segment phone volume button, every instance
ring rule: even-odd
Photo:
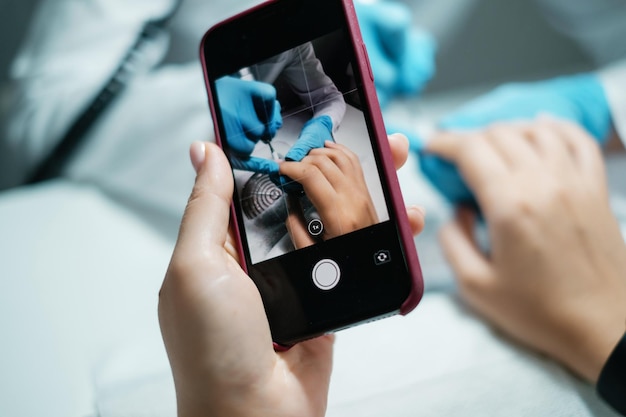
[[[361,44],[365,57],[369,74],[371,80],[374,81],[374,75],[371,66],[369,56],[367,50],[367,49],[364,43]]]

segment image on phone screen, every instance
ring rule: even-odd
[[[215,83],[217,98],[224,127],[227,155],[233,167],[238,207],[242,212],[245,240],[252,265],[386,221],[390,218],[368,129],[350,59],[352,55],[344,31],[338,30],[218,78]]]

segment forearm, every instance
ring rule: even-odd
[[[284,72],[293,91],[301,98],[302,102],[311,106],[314,117],[327,116],[331,118],[333,126],[333,131],[337,129],[344,117],[346,106],[343,95],[338,89],[331,78],[325,73],[322,64],[316,56],[312,45],[309,43],[297,48],[294,51],[298,58],[293,65],[288,66]]]

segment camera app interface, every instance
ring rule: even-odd
[[[389,220],[389,216],[367,127],[350,62],[351,53],[342,31],[337,31],[269,58],[216,80],[216,91],[225,131],[229,159],[234,171],[236,192],[244,220],[244,230],[251,259],[254,264],[358,230]]]

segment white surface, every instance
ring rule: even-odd
[[[94,415],[98,392],[123,381],[128,374],[144,375],[143,368],[155,373],[168,369],[158,327],[156,311],[158,291],[172,250],[172,244],[144,224],[141,219],[123,210],[92,189],[64,183],[52,183],[47,185],[0,194],[0,328],[3,336],[0,345],[0,417],[36,416],[59,417],[81,417]],[[120,359],[132,356],[138,346],[149,346],[126,367],[115,367]]]
[[[590,387],[578,385],[572,376],[550,361],[535,355],[502,338],[461,306],[452,294],[429,293],[415,311],[406,317],[397,317],[355,328],[339,334],[337,338],[334,370],[331,382],[328,417],[369,416],[590,416],[614,415],[597,402],[587,403],[580,391],[592,392]]]

